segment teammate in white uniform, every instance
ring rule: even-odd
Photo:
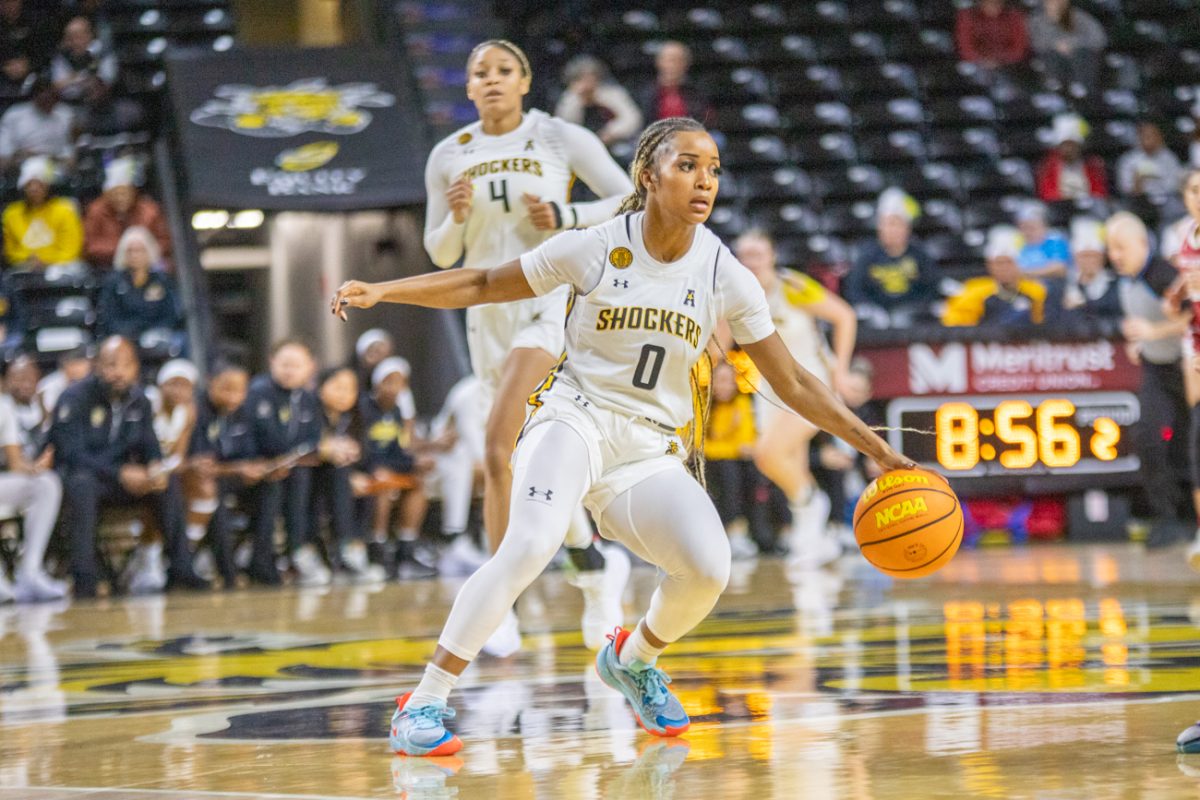
[[[531,253],[489,271],[420,276],[382,284],[346,282],[332,299],[335,314],[385,301],[449,308],[528,299],[568,286],[575,298],[568,317],[566,359],[535,397],[514,457],[514,487],[508,531],[497,553],[462,586],[433,657],[417,690],[399,698],[389,742],[396,753],[441,756],[457,751],[462,743],[444,727],[449,691],[520,592],[537,577],[563,541],[570,515],[582,499],[597,516],[602,532],[661,568],[665,575],[635,631],[617,629],[596,660],[603,682],[625,694],[643,728],[656,735],[675,735],[688,728],[688,717],[654,664],[659,653],[706,617],[726,584],[730,566],[729,542],[710,498],[684,467],[678,428],[693,420],[689,375],[721,318],[785,403],[892,469],[913,466],[845,408],[823,384],[794,361],[774,328],[764,294],[753,278],[705,226],[718,188],[720,168],[716,144],[697,121],[670,118],[651,125],[641,137],[631,170],[637,189],[622,206],[623,215],[601,226],[558,236]]]
[[[585,129],[535,110],[522,112],[523,97],[530,89],[531,71],[526,56],[514,43],[491,39],[475,47],[467,62],[467,94],[477,107],[481,120],[453,133],[434,148],[426,166],[427,210],[424,244],[434,264],[445,269],[461,261],[466,269],[485,269],[518,257],[563,229],[582,228],[610,219],[633,186],[596,136]],[[473,370],[480,379],[489,408],[485,440],[484,524],[493,553],[507,527],[512,449],[524,418],[524,399],[553,368],[562,352],[567,290],[563,289],[518,303],[477,306],[467,310],[467,336]],[[628,558],[618,550],[601,552],[592,545],[592,529],[581,508],[574,518],[567,540],[573,564],[581,570],[573,580],[585,592],[584,641],[596,650],[604,643],[604,632],[621,621],[620,596],[628,576]],[[521,646],[515,616],[510,614],[488,651],[503,657]],[[570,188],[576,174],[601,200],[569,204]]]
[[[773,242],[764,231],[748,231],[736,241],[737,258],[752,271],[766,294],[774,324],[792,357],[826,385],[836,389],[845,384],[856,341],[857,319],[852,307],[811,278],[799,272],[778,268]],[[767,385],[755,386],[764,401],[759,404],[762,427],[755,454],[756,467],[783,491],[791,506],[793,521],[789,544],[793,562],[817,566],[836,559],[842,550],[834,538],[825,535],[830,508],[828,498],[816,488],[809,464],[810,442],[819,430],[806,419],[791,412]],[[816,322],[827,321],[833,330],[833,354]]]

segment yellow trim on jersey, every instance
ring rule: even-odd
[[[784,298],[790,305],[802,307],[813,305],[822,301],[828,296],[828,290],[821,284],[806,274],[787,269],[781,269],[778,274],[783,283],[782,290]]]
[[[567,358],[567,353],[564,351],[554,366],[549,372],[542,382],[527,399],[527,404],[534,407],[534,409],[540,408],[544,404],[541,399],[541,395],[552,387],[557,378],[560,371]]]

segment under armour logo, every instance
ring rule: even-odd
[[[590,401],[586,400],[581,394],[575,394],[574,400],[579,403],[584,407],[589,407]]]
[[[524,149],[526,152],[534,150],[534,143],[533,139],[527,139]]]
[[[691,289],[688,289],[683,304],[688,306],[695,307],[695,291]]]
[[[538,491],[533,485],[529,489],[529,494],[527,499],[532,499],[540,496],[543,497],[545,501],[549,502],[552,498],[553,490]]]
[[[629,281],[627,280],[613,278],[613,288],[629,288]]]

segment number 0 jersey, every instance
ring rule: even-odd
[[[756,279],[706,227],[698,225],[689,252],[670,264],[654,260],[645,249],[642,237],[643,213],[628,214],[587,230],[563,232],[520,259],[526,279],[537,294],[544,295],[563,285],[571,286],[574,294],[566,322],[566,356],[551,390],[557,393],[560,386],[581,392],[597,404],[677,429],[693,418],[689,372],[707,345],[717,320],[727,319],[735,340],[743,345],[760,341],[775,331],[765,296]]]

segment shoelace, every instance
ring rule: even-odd
[[[456,713],[455,709],[448,707],[441,707],[433,705],[428,705],[412,710],[405,709],[402,713],[404,717],[412,721],[413,727],[424,729],[436,726],[440,726],[443,719],[451,719],[455,717]]]
[[[658,706],[665,704],[669,695],[666,685],[671,683],[671,678],[662,670],[652,666],[647,666],[639,671],[630,670],[642,696],[643,704]]]

